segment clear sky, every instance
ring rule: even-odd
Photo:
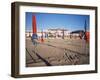
[[[26,31],[31,31],[32,29],[32,15],[35,15],[36,17],[37,30],[39,31],[43,30],[44,31],[48,29],[52,29],[61,28],[66,29],[70,31],[79,30],[84,30],[85,20],[87,25],[87,30],[89,30],[89,28],[90,16],[88,15],[81,15],[67,14],[58,14],[44,13],[38,13],[26,12],[26,25],[25,23],[26,27]]]

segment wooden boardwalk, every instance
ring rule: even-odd
[[[32,67],[47,66],[56,66],[60,65],[58,66],[65,65],[76,65],[89,64],[89,44],[86,44],[84,40],[73,40],[65,39],[67,40],[59,39],[50,39],[44,40],[44,42],[43,43],[39,42],[35,45],[34,46],[30,38],[27,38],[26,41],[26,66],[28,67]]]

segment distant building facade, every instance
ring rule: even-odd
[[[39,32],[37,32],[38,39],[39,38],[43,37],[44,38],[53,38],[51,39],[56,38],[58,39],[59,38],[63,38],[64,40],[64,38],[69,36],[70,35],[70,31],[69,31],[66,29],[49,29],[46,31],[41,32],[43,31]],[[25,35],[27,37],[32,37],[32,34],[34,33],[30,32],[26,32]]]

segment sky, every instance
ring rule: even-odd
[[[66,29],[70,31],[80,30],[84,30],[85,22],[85,20],[87,25],[87,29],[89,32],[89,28],[90,16],[88,15],[83,15],[69,14],[57,14],[51,13],[53,14],[49,13],[38,13],[26,12],[26,25],[25,23],[26,27],[26,31],[32,31],[32,15],[36,16],[36,19],[37,31],[39,31],[43,30],[44,31],[48,29],[55,29],[59,28],[62,29]]]

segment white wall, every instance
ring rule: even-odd
[[[11,56],[11,47],[10,49],[11,45],[11,2],[16,1],[14,0],[1,0],[0,5],[0,80],[16,80],[16,79],[11,77],[10,75],[11,73],[10,74],[11,60],[10,62]],[[70,75],[60,76],[46,77],[30,78],[25,78],[27,79],[23,78],[19,79],[20,80],[100,80],[100,53],[99,55],[100,51],[100,49],[98,52],[98,66],[99,70],[97,74],[86,74]],[[80,5],[96,6],[98,6],[99,12],[98,10],[98,14],[100,14],[100,0],[15,0],[18,1],[28,1],[32,2],[30,1],[36,2],[47,3],[62,4]],[[99,34],[100,35],[100,27],[99,28],[100,24],[100,23],[99,23],[98,24],[98,36]],[[100,38],[100,36],[99,36],[98,39],[99,48],[98,49],[100,48],[100,42],[99,44]],[[98,16],[98,23],[99,21],[100,22],[100,16]]]

